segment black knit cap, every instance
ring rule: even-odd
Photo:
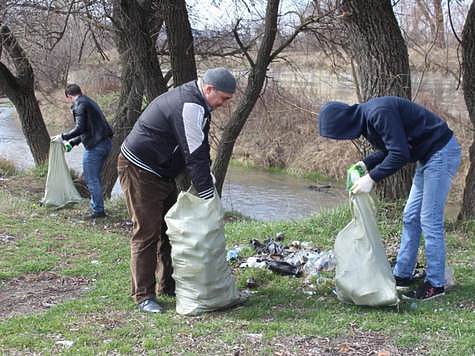
[[[223,67],[208,69],[205,73],[202,79],[204,84],[208,84],[223,92],[231,94],[235,93],[236,87],[236,79],[230,71]]]

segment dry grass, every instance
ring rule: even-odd
[[[360,155],[353,144],[348,141],[336,141],[320,137],[317,131],[318,122],[316,114],[324,101],[311,87],[300,89],[297,94],[295,90],[285,90],[274,84],[268,86],[252,112],[234,149],[233,158],[242,162],[265,167],[278,167],[294,172],[318,172],[326,176],[337,179],[343,179],[346,175],[347,168],[351,163],[360,159]],[[438,88],[433,88],[431,93],[421,91],[416,101],[444,118],[455,133],[463,149],[463,158],[461,167],[456,177],[450,199],[452,201],[461,201],[462,194],[469,163],[468,150],[473,139],[471,125],[461,97],[461,93],[454,91],[450,100],[443,101],[439,99],[445,94],[437,92]],[[215,124],[213,135],[219,138],[219,133],[230,114],[230,110],[217,111],[213,119]],[[455,115],[449,112],[448,104],[453,105],[454,100],[461,109],[459,114]],[[234,106],[239,100],[239,95],[234,101]]]

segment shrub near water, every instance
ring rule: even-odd
[[[9,177],[15,175],[17,172],[17,170],[13,162],[5,159],[0,159],[0,177]]]

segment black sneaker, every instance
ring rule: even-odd
[[[414,299],[423,301],[433,299],[445,295],[445,291],[444,287],[434,287],[428,282],[424,282],[414,291],[403,294],[403,299]]]
[[[396,289],[401,291],[408,290],[414,282],[414,279],[412,278],[406,278],[395,276],[394,276],[396,283]]]

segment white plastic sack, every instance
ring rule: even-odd
[[[376,209],[373,201],[369,194],[350,194],[350,201],[353,217],[351,222],[337,235],[334,247],[334,253],[336,260],[336,295],[342,301],[359,305],[374,306],[393,305],[399,303],[395,282],[382,242],[375,217]]]
[[[176,283],[175,291],[176,295],[176,312],[185,315],[195,315],[206,312],[233,306],[240,302],[239,292],[235,285],[235,281],[226,259],[224,231],[224,213],[219,196],[216,192],[212,199],[202,199],[188,192],[181,192],[175,204],[164,217],[168,227],[167,232],[172,248],[171,254],[173,267],[173,277]]]
[[[81,198],[73,183],[68,166],[64,157],[64,147],[61,141],[51,141],[50,145],[47,177],[44,196],[41,202],[45,205],[60,208],[70,203],[80,202]]]

